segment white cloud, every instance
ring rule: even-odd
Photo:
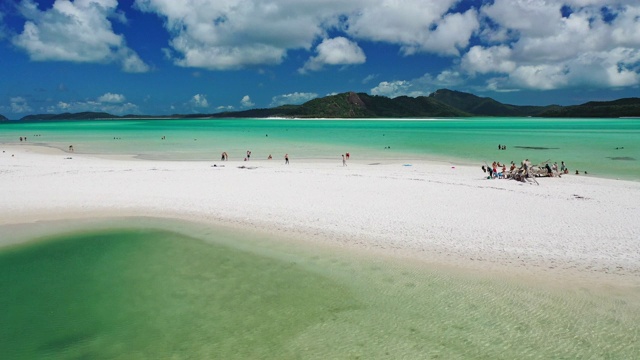
[[[481,15],[492,22],[484,21],[480,36],[491,43],[475,46],[463,55],[459,65],[460,70],[472,76],[479,74],[489,74],[500,75],[487,80],[487,87],[492,90],[522,88],[545,90],[582,86],[599,87],[604,88],[640,85],[640,62],[638,55],[640,44],[640,5],[637,1],[627,0],[616,1],[592,0],[547,1],[539,0],[495,0],[492,4],[481,7]]]
[[[371,94],[385,96],[393,98],[400,96],[408,96],[412,97],[427,96],[434,90],[445,87],[454,87],[464,82],[464,76],[457,71],[446,70],[434,77],[428,73],[418,78],[407,80],[385,81],[381,82],[375,87],[370,90]]]
[[[196,0],[186,0],[178,2],[174,0],[136,0],[136,7],[142,11],[156,14],[165,20],[165,26],[171,37],[170,46],[174,52],[168,54],[178,66],[206,68],[213,70],[233,69],[262,64],[271,65],[281,63],[288,49],[309,49],[315,39],[323,36],[327,25],[335,22],[340,9],[349,11],[355,7],[336,0],[310,0],[303,2],[288,0],[275,0],[264,2],[237,0],[216,1]]]
[[[125,101],[125,97],[121,94],[105,93],[105,94],[101,96],[96,99],[100,102],[105,103],[121,103]]]
[[[307,93],[295,92],[293,93],[280,95],[273,97],[270,106],[272,107],[284,105],[297,105],[301,104],[318,97],[318,94],[314,93]]]
[[[124,72],[144,72],[149,70],[148,66],[142,61],[134,51],[127,47],[124,38],[113,31],[109,17],[118,18],[116,10],[118,4],[116,0],[78,0],[74,1],[56,0],[50,9],[41,12],[33,0],[24,0],[20,4],[21,13],[26,19],[22,33],[14,36],[13,43],[27,52],[33,61],[66,61],[86,63],[120,63]]]
[[[439,88],[444,87],[453,87],[462,84],[464,81],[464,76],[460,73],[456,71],[445,70],[438,74],[435,79],[429,81],[434,86]],[[428,75],[423,76],[424,82],[429,79]]]
[[[249,96],[250,95],[245,95],[241,100],[240,102],[243,107],[251,107],[255,105],[251,100]]]
[[[391,97],[396,97],[401,95],[405,95],[409,92],[408,90],[412,85],[407,81],[401,80],[399,81],[392,81],[390,82],[384,81],[380,83],[375,87],[370,90],[371,94],[376,95]]]
[[[75,101],[68,102],[60,101],[55,105],[44,109],[45,112],[50,113],[68,112],[72,113],[81,112],[104,112],[116,115],[122,115],[134,113],[138,113],[139,109],[137,105],[129,102],[123,102],[117,103],[99,100],[103,97],[99,97],[97,100]]]
[[[640,70],[637,53],[640,48],[640,5],[637,0],[499,0],[465,1],[472,8],[459,12],[460,0],[310,0],[302,2],[295,0],[135,0],[135,9],[160,16],[169,35],[168,47],[160,50],[178,66],[217,70],[235,69],[281,64],[291,50],[308,51],[308,59],[299,72],[316,71],[334,65],[362,64],[367,60],[363,50],[373,42],[396,46],[399,53],[406,56],[428,53],[453,58],[453,65],[428,79],[380,82],[373,90],[387,94],[422,94],[440,84],[459,84],[466,76],[485,83],[488,88],[503,89],[525,88],[548,89],[586,85],[601,87],[638,86]],[[55,0],[52,8],[41,12],[34,0],[25,0],[18,5],[26,20],[23,32],[13,37],[13,44],[27,51],[33,60],[53,60],[120,64],[124,71],[142,72],[150,69],[113,29],[111,21],[125,22],[126,18],[118,10],[117,0]],[[305,57],[301,56],[290,61],[304,61]]]
[[[32,109],[29,105],[26,99],[22,97],[11,97],[10,100],[11,111],[15,113],[23,113],[30,112],[33,110]]]
[[[199,108],[205,108],[209,107],[208,101],[207,100],[206,95],[202,94],[195,94],[190,101],[190,103],[192,107]]]
[[[316,48],[317,56],[311,57],[299,71],[303,73],[309,70],[312,71],[317,71],[322,69],[324,65],[344,65],[361,64],[366,61],[366,57],[362,49],[355,43],[343,37],[338,37],[330,39],[324,39]]]
[[[142,12],[154,13],[165,20],[165,27],[170,35],[170,50],[164,53],[179,66],[203,68],[213,70],[237,69],[257,65],[273,65],[281,63],[289,50],[310,50],[315,42],[328,37],[329,32],[341,31],[346,44],[353,44],[357,41],[383,42],[398,45],[403,53],[408,55],[420,52],[431,52],[448,55],[457,55],[461,49],[467,46],[472,35],[479,27],[476,10],[472,9],[464,13],[449,12],[460,0],[353,0],[349,1],[327,0],[309,0],[302,2],[294,0],[274,0],[266,1],[230,0],[221,1],[205,0],[136,0],[135,5]],[[349,46],[351,53],[341,59],[335,59],[336,54],[330,55],[330,49],[318,49],[318,54],[308,63],[310,68],[328,64],[345,64],[362,63],[365,57],[360,48]]]
[[[363,3],[361,8],[350,16],[346,22],[348,26],[347,33],[357,39],[396,44],[400,45],[403,53],[408,55],[420,52],[429,52],[447,55],[457,55],[460,48],[466,47],[471,36],[479,27],[476,10],[469,10],[463,14],[459,13],[449,13],[450,9],[460,1],[454,0],[427,1],[421,0],[387,1],[382,0],[374,3]]]
[[[463,14],[457,13],[445,15],[437,24],[436,28],[430,32],[428,36],[415,46],[405,46],[405,52],[409,53],[420,52],[433,52],[444,55],[457,56],[460,54],[460,49],[466,48],[472,35],[479,27],[479,22],[477,18],[477,14],[475,10],[469,10]]]
[[[509,47],[500,45],[488,48],[484,48],[481,46],[474,46],[462,57],[461,64],[461,68],[471,74],[479,73],[483,74],[495,72],[504,73],[508,73],[516,69],[516,63],[511,59],[512,51]]]
[[[368,83],[372,81],[380,75],[378,74],[369,74],[371,75],[367,75],[362,81],[363,85],[364,84]]]

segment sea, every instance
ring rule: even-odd
[[[7,359],[525,359],[640,359],[640,287],[564,282],[556,279],[520,278],[491,273],[470,273],[433,265],[231,228],[166,219],[116,218],[20,224],[0,227],[0,239],[14,244],[0,248],[0,355]],[[223,151],[233,160],[242,160],[250,150],[252,159],[284,158],[340,162],[340,155],[349,152],[353,161],[435,161],[478,166],[495,161],[565,162],[573,174],[640,181],[640,119],[509,119],[475,118],[419,120],[301,120],[277,119],[155,120],[115,120],[0,123],[0,145],[24,143],[68,150],[70,144],[78,154],[133,156],[142,159],[218,161]]]
[[[145,159],[188,160],[219,160],[223,151],[228,153],[229,160],[243,160],[249,150],[253,159],[266,159],[270,154],[275,159],[282,159],[286,153],[293,160],[338,160],[348,151],[353,160],[380,161],[394,161],[429,160],[481,166],[494,161],[509,164],[513,162],[518,165],[527,158],[532,164],[557,163],[559,168],[563,160],[571,173],[617,179],[640,180],[640,119],[557,119],[535,118],[456,118],[452,119],[410,120],[303,120],[281,119],[131,120],[15,122],[0,123],[0,144],[18,143],[21,136],[29,143],[55,147],[66,151],[71,145],[76,153],[130,155]]]

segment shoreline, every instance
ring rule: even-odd
[[[290,165],[264,160],[216,162],[212,161],[162,161],[125,158],[105,158],[82,154],[70,154],[50,147],[43,153],[24,146],[8,146],[9,152],[0,154],[3,173],[0,179],[0,196],[4,199],[0,214],[1,246],[10,244],[6,237],[11,226],[35,222],[146,217],[162,219],[177,219],[198,224],[219,225],[284,237],[301,244],[318,244],[448,267],[499,274],[516,273],[529,278],[556,276],[608,284],[638,286],[640,282],[640,225],[626,218],[640,210],[640,182],[574,176],[538,179],[539,186],[507,180],[486,180],[476,167],[420,162],[408,167],[393,162],[372,166],[351,159],[345,168],[338,161],[294,162]],[[212,163],[224,165],[213,168]]]

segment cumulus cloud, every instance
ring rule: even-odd
[[[376,95],[391,97],[395,97],[408,94],[411,86],[410,82],[403,80],[398,80],[396,81],[385,81],[381,82],[375,87],[370,90],[371,94]]]
[[[24,97],[11,97],[10,100],[11,111],[15,113],[22,113],[31,112],[32,110],[27,101]]]
[[[460,50],[468,45],[470,38],[479,26],[477,9],[471,9],[463,13],[453,10],[460,0],[407,0],[399,1],[377,0],[308,0],[303,2],[288,0],[273,0],[261,2],[242,0],[211,1],[203,0],[186,0],[178,2],[171,0],[136,0],[135,7],[144,12],[153,13],[164,19],[165,27],[170,35],[170,49],[165,49],[165,55],[180,66],[203,68],[213,70],[237,69],[257,65],[273,65],[281,63],[289,50],[310,50],[319,39],[325,39],[334,31],[340,31],[343,36],[321,42],[327,47],[316,49],[317,55],[312,58],[305,69],[309,70],[326,65],[362,63],[365,59],[362,50],[355,45],[355,41],[383,42],[398,45],[404,55],[408,55],[422,52],[430,52],[447,55],[458,55]],[[350,53],[339,59],[331,47],[345,45]]]
[[[138,106],[130,102],[125,102],[125,98],[123,95],[110,93],[107,93],[94,100],[70,101],[58,101],[55,105],[47,107],[44,111],[49,113],[68,112],[74,113],[77,112],[104,112],[116,115],[122,115],[140,112]]]
[[[422,0],[406,0],[404,1],[379,1],[374,4],[365,5],[357,12],[351,15],[346,22],[348,26],[347,33],[356,38],[366,40],[396,44],[400,45],[402,52],[408,55],[420,52],[431,52],[446,55],[458,55],[460,47],[465,47],[473,33],[480,26],[476,14],[476,10],[471,9],[464,13],[449,12],[460,1],[452,0],[426,1]]]
[[[460,70],[472,76],[480,74],[495,75],[485,82],[490,90],[505,90],[517,88],[548,90],[579,86],[606,87],[638,86],[640,79],[640,62],[637,57],[640,46],[640,5],[637,1],[621,0],[612,5],[610,1],[594,0],[549,1],[533,0],[496,0],[481,7],[480,13],[485,25],[480,34],[487,43],[471,47],[461,58]]]
[[[635,86],[639,84],[640,64],[636,56],[640,45],[640,5],[637,0],[493,0],[472,1],[448,0],[309,0],[304,2],[289,0],[135,0],[134,9],[160,17],[169,36],[166,48],[161,49],[165,56],[179,66],[213,70],[223,70],[281,64],[292,50],[308,53],[293,60],[301,59],[300,73],[326,69],[330,66],[362,64],[368,60],[363,50],[373,42],[395,46],[400,55],[436,54],[453,61],[449,69],[439,69],[429,78],[380,82],[373,90],[381,94],[423,94],[438,84],[458,84],[465,78],[497,91],[517,88],[550,89],[586,85],[601,87]],[[41,11],[33,0],[23,0],[18,7],[26,20],[23,31],[12,38],[14,44],[23,49],[36,61],[51,60],[120,64],[124,71],[142,72],[150,69],[113,29],[111,21],[125,22],[127,18],[117,11],[117,0],[55,0],[52,8]]]
[[[242,106],[245,107],[251,107],[255,105],[251,100],[249,95],[245,95],[240,101]]]
[[[35,61],[67,61],[85,63],[119,63],[125,72],[147,72],[149,68],[134,51],[127,47],[124,38],[120,35],[114,33],[109,17],[117,18],[119,15],[116,10],[118,5],[117,0],[78,0],[74,1],[56,0],[52,8],[41,11],[33,0],[23,0],[18,7],[26,20],[23,31],[19,34],[13,37],[13,43],[27,52],[31,59]]]
[[[208,101],[206,97],[206,95],[202,94],[195,94],[190,101],[190,103],[192,107],[199,108],[205,108],[209,107]]]
[[[105,94],[99,97],[97,101],[104,103],[121,103],[125,101],[125,99],[124,95],[120,94],[109,93],[105,93]]]
[[[444,70],[435,77],[428,73],[418,78],[407,80],[384,81],[379,83],[378,85],[370,90],[371,94],[390,97],[406,96],[415,97],[428,95],[434,90],[445,87],[453,87],[464,82],[464,76],[458,72],[449,70]]]
[[[483,74],[496,72],[501,73],[508,73],[516,69],[516,65],[515,61],[511,60],[512,50],[507,46],[500,45],[487,48],[480,46],[474,46],[461,58],[461,67],[472,75],[478,73]]]
[[[310,100],[314,99],[318,97],[318,93],[311,93],[295,92],[293,93],[280,95],[273,97],[270,106],[272,107],[284,105],[297,105],[302,104]]]
[[[165,26],[171,37],[170,43],[171,51],[166,53],[179,66],[204,68],[214,70],[236,69],[254,65],[280,64],[289,49],[309,49],[314,40],[324,35],[326,24],[333,22],[337,14],[336,9],[353,9],[336,0],[310,0],[303,2],[293,2],[289,0],[276,0],[263,2],[239,0],[213,1],[197,0],[186,0],[178,2],[171,0],[136,0],[135,6],[142,11],[156,14],[165,20]]]
[[[343,37],[338,37],[331,39],[324,39],[316,48],[317,56],[311,57],[299,71],[299,72],[303,73],[307,71],[317,71],[322,69],[324,65],[342,65],[361,64],[366,61],[366,57],[362,49],[355,43]]]

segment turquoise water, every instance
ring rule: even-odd
[[[188,359],[418,359],[429,358],[456,359],[575,359],[579,358],[630,359],[640,356],[640,294],[637,289],[604,289],[558,286],[549,288],[508,281],[449,273],[398,261],[270,240],[239,233],[193,230],[191,234],[129,224],[121,228],[67,232],[0,250],[0,354],[6,359]]]
[[[482,165],[484,161],[519,162],[528,157],[534,164],[545,161],[565,162],[571,170],[587,171],[594,176],[640,180],[640,119],[549,119],[527,118],[465,118],[434,120],[284,120],[268,119],[164,120],[71,121],[0,124],[0,143],[18,143],[19,136],[27,136],[28,142],[51,146],[66,150],[72,144],[78,153],[126,154],[151,159],[192,160],[218,160],[223,151],[228,152],[230,160],[243,160],[247,150],[252,150],[252,159],[266,159],[269,154],[278,160],[288,153],[292,159],[340,159],[340,154],[350,152],[353,160],[373,161],[427,159]],[[498,144],[507,145],[507,150],[498,150]]]

